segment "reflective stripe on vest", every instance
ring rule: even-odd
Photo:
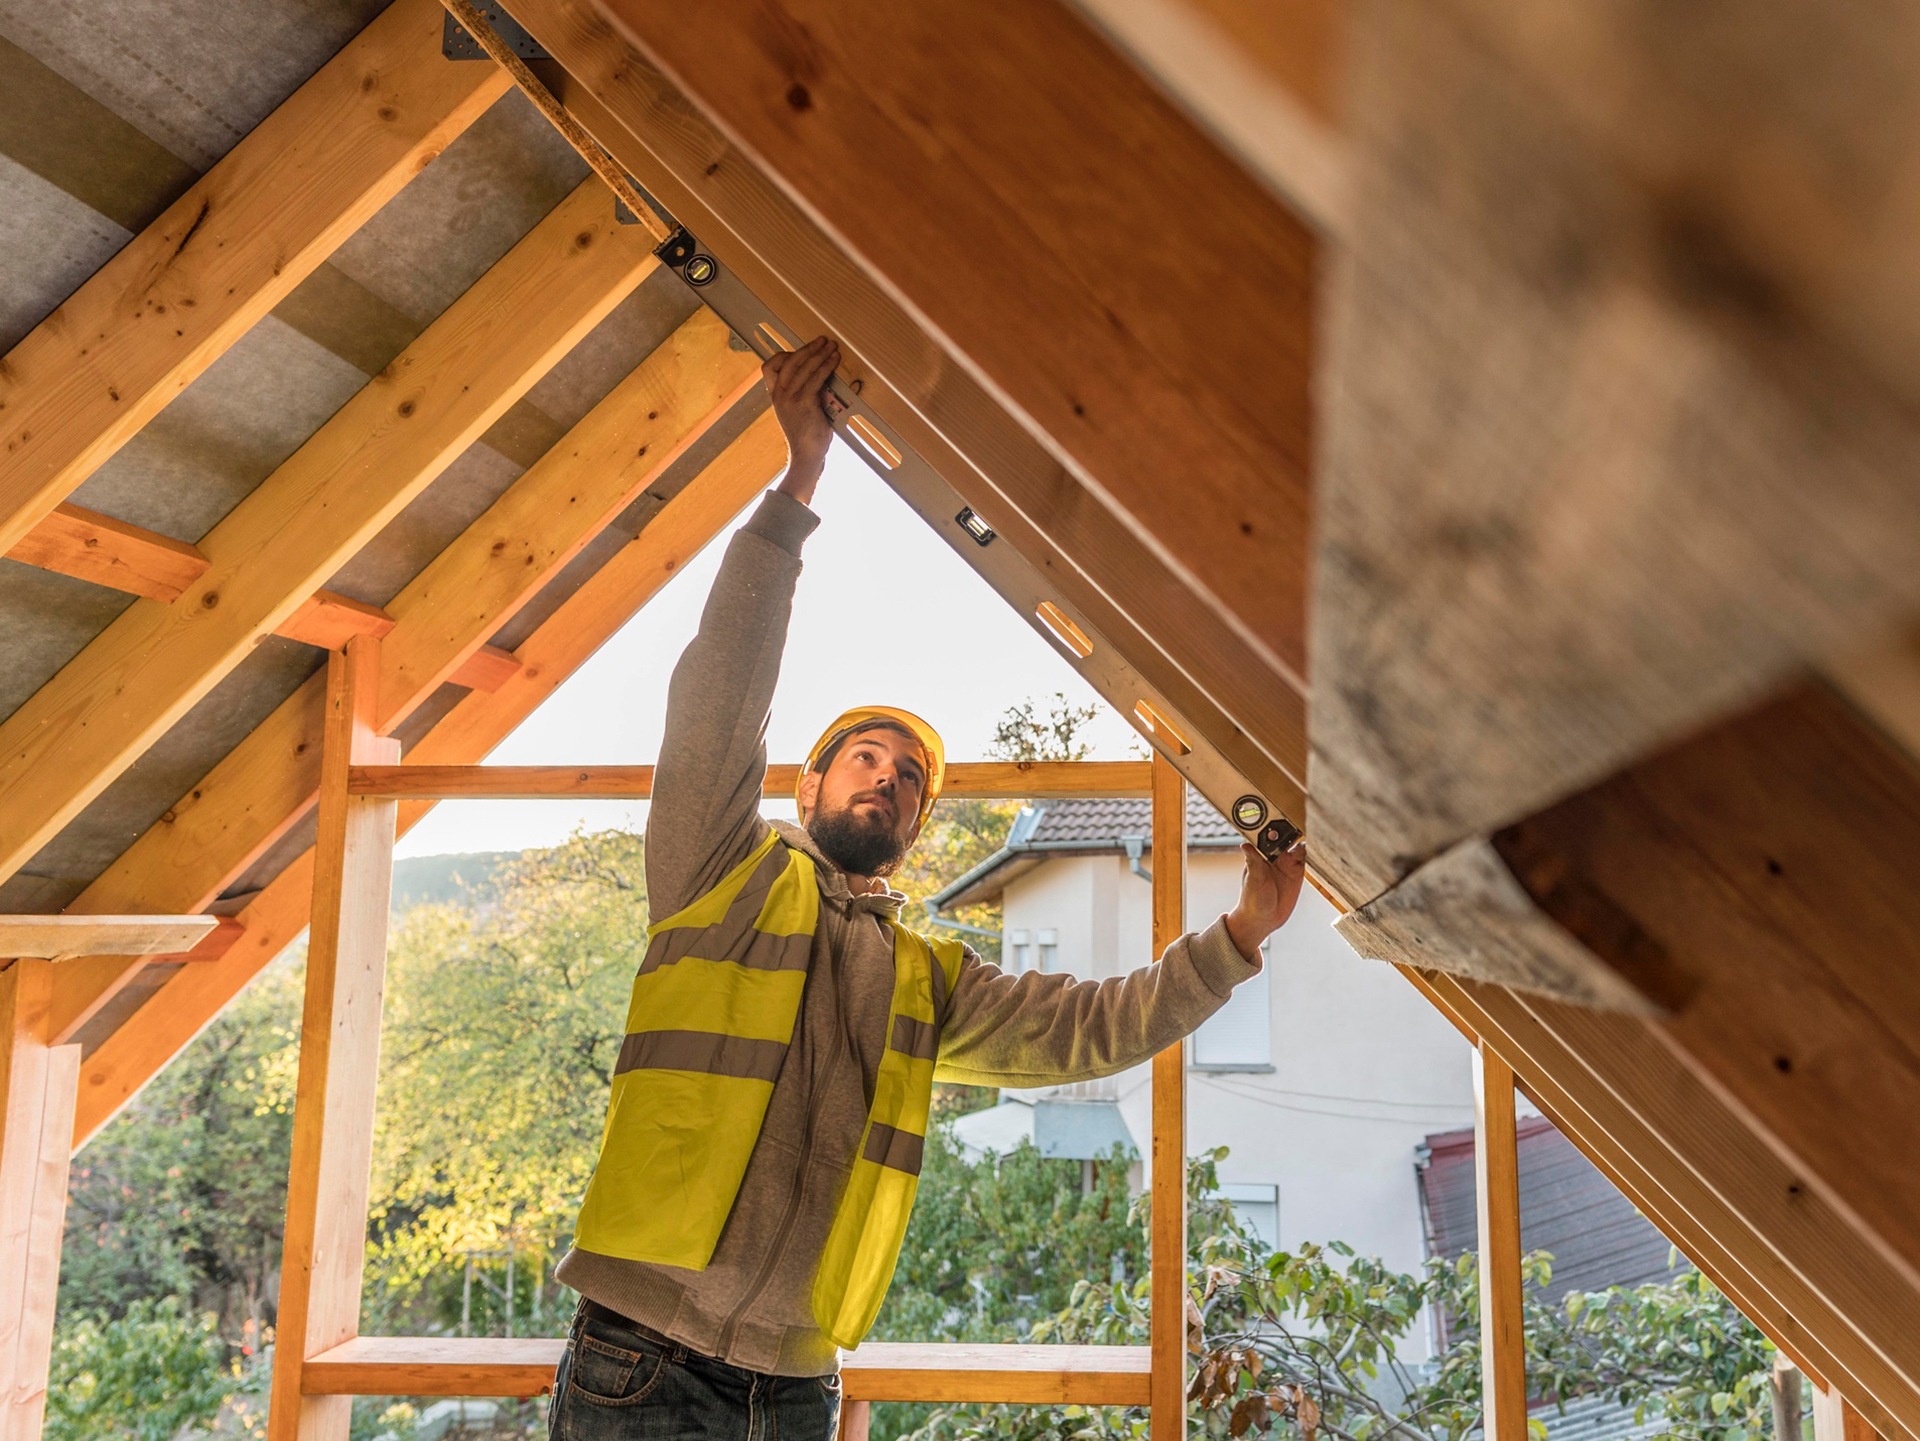
[[[889,1040],[878,1070],[874,1096],[862,1142],[836,1212],[811,1296],[816,1323],[837,1346],[856,1347],[872,1326],[890,1285],[915,1199],[928,1124],[941,1015],[958,976],[963,953],[958,941],[931,940],[889,921],[894,937],[894,988],[887,1032]]]
[[[601,1154],[576,1226],[576,1244],[597,1254],[699,1269],[709,1262],[737,1193],[798,1020],[819,902],[813,862],[772,833],[715,887],[683,910],[650,926],[648,951],[633,985],[625,1036],[616,1064]]]
[[[634,985],[599,1159],[576,1225],[576,1245],[593,1253],[700,1270],[709,1263],[737,1195],[797,1025],[820,901],[812,859],[771,833],[746,859],[696,902],[649,928],[649,946]],[[925,938],[890,920],[894,943],[894,984],[874,1098],[850,1176],[840,1199],[811,1297],[816,1321],[837,1346],[852,1347],[866,1334],[884,1299],[910,1218],[924,1146],[940,1027],[964,957],[959,942]]]

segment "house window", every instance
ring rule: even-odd
[[[1270,991],[1271,963],[1270,958],[1258,974],[1236,986],[1229,1001],[1193,1033],[1191,1060],[1195,1068],[1268,1070],[1271,1066],[1271,1024]]]
[[[1278,1186],[1269,1184],[1223,1183],[1220,1188],[1223,1197],[1230,1202],[1240,1223],[1259,1238],[1271,1249],[1278,1249]]]
[[[1057,969],[1058,933],[1056,929],[1046,928],[1037,931],[1038,969],[1044,972],[1051,972]]]
[[[1015,929],[1008,932],[1008,943],[1009,969],[1016,973],[1028,970],[1031,938],[1030,932],[1025,929]]]

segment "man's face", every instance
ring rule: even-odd
[[[882,876],[891,872],[916,837],[927,771],[919,742],[893,729],[876,728],[853,733],[841,744],[825,772],[809,773],[802,781],[800,797],[807,814],[807,828],[827,858],[847,873]]]

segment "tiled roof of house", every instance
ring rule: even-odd
[[[1021,810],[1000,850],[931,898],[937,909],[991,900],[1016,876],[1045,860],[1050,854],[1126,853],[1125,838],[1144,838],[1146,851],[1151,851],[1151,801],[1145,798],[1075,798],[1045,801]],[[1188,849],[1217,850],[1238,846],[1241,835],[1202,797],[1190,788],[1187,803]]]

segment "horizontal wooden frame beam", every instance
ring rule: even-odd
[[[405,765],[353,767],[349,774],[350,795],[448,799],[526,799],[580,797],[644,799],[650,797],[655,767],[650,765],[567,767],[563,766]],[[1151,795],[1150,761],[1052,761],[1048,762],[957,762],[947,765],[942,793],[945,798],[997,799]],[[769,765],[762,793],[770,797],[792,797],[801,769],[797,764]]]
[[[32,957],[58,961],[89,955],[151,956],[187,953],[199,946],[220,924],[218,917],[203,915],[36,915],[0,914],[0,959]]]
[[[0,380],[0,553],[8,553],[110,456],[279,302],[503,93],[509,81],[491,66],[450,65],[441,56],[441,8],[432,0],[397,0],[6,355]]]
[[[868,1343],[845,1355],[840,1373],[847,1400],[952,1403],[1068,1404],[1137,1407],[1148,1403],[1150,1352],[1145,1346],[999,1345]],[[566,1342],[554,1339],[358,1337],[308,1360],[302,1372],[302,1392],[309,1395],[472,1396],[535,1397],[549,1393]]]

